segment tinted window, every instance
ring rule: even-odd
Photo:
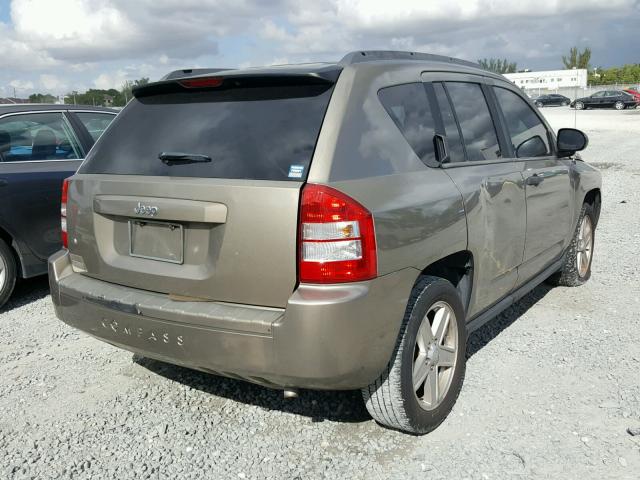
[[[326,85],[294,86],[235,88],[216,91],[198,91],[161,94],[134,99],[114,120],[107,133],[98,140],[80,171],[84,173],[93,173],[273,180],[305,180],[332,88]],[[188,163],[167,165],[158,158],[160,152],[178,152],[208,156],[212,160],[207,163]]]
[[[538,135],[544,144],[544,149],[540,150],[536,156],[541,156],[550,154],[548,135],[547,129],[539,118],[525,100],[515,93],[509,90],[498,87],[494,87],[494,91],[496,95],[499,105],[503,113],[513,146],[514,152],[524,142]]]
[[[382,104],[415,152],[423,162],[435,161],[434,141],[435,129],[435,124],[423,84],[419,83],[412,83],[385,88],[380,90],[378,94]]]
[[[6,117],[0,120],[0,161],[7,162],[18,161],[59,160],[81,158],[81,153],[71,129],[62,113],[53,113],[22,114]]]
[[[115,117],[115,115],[103,113],[87,112],[76,112],[75,114],[89,132],[94,141],[98,139],[103,132]]]
[[[499,144],[494,126],[486,100],[479,84],[456,82],[447,82],[446,85],[460,126],[468,160],[477,161],[497,159],[501,156]]]
[[[444,125],[448,148],[449,157],[451,162],[461,162],[465,160],[464,151],[458,127],[450,104],[444,88],[442,84],[436,83],[434,86],[436,96]]]

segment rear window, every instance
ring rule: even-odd
[[[135,98],[113,122],[108,132],[98,140],[79,172],[83,173],[214,178],[302,181],[306,179],[317,139],[332,90],[332,85],[294,85],[229,89],[220,91],[188,91]],[[208,163],[175,163],[168,166],[158,158],[161,152],[176,152],[212,158]]]

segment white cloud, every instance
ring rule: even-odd
[[[102,73],[95,79],[93,83],[95,88],[102,89],[109,89],[113,88],[120,89],[128,77],[127,73],[123,70],[119,70],[111,74]]]
[[[59,76],[52,74],[41,74],[39,78],[40,79],[40,83],[44,88],[45,90],[50,91],[54,91],[58,92],[63,90],[67,88],[66,83],[60,80]]]
[[[29,90],[33,88],[34,86],[33,82],[29,81],[24,81],[16,79],[9,82],[10,86],[18,90]]]
[[[560,58],[573,45],[593,47],[593,65],[637,62],[636,32],[640,19],[640,0],[543,0],[524,2],[499,0],[265,0],[11,0],[11,24],[0,23],[0,89],[6,89],[12,79],[55,93],[63,93],[73,89],[82,90],[87,84],[96,88],[119,88],[124,81],[145,77],[157,79],[172,69],[201,66],[251,66],[287,62],[338,60],[348,51],[360,49],[394,49],[432,52],[475,60],[482,57],[501,56],[531,68],[559,66]]]

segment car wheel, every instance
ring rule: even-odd
[[[585,108],[585,106],[583,102],[577,102],[575,103],[575,107],[577,110],[581,110]]]
[[[542,108],[544,106],[542,102],[535,102],[535,106],[539,108]]]
[[[596,221],[593,206],[589,204],[585,203],[582,208],[572,240],[566,253],[564,263],[560,271],[550,277],[548,283],[558,286],[578,286],[583,284],[590,279],[594,244]]]
[[[6,303],[13,291],[16,280],[16,261],[12,250],[4,240],[0,239],[0,308]]]
[[[415,434],[424,434],[433,430],[446,418],[456,401],[462,386],[465,372],[466,332],[464,309],[457,291],[449,281],[440,278],[425,276],[417,283],[410,297],[394,352],[390,361],[380,377],[362,391],[367,410],[376,421],[391,428]]]
[[[617,101],[614,106],[616,110],[621,110],[625,109],[625,105],[624,102],[620,101]]]
[[[567,101],[563,101],[561,105],[564,106],[568,106],[569,104],[569,102]]]

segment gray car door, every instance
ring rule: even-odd
[[[524,166],[523,172],[526,196],[526,238],[523,261],[518,274],[518,284],[527,281],[559,258],[565,247],[571,228],[572,210],[570,176],[570,160],[560,159],[555,155],[554,138],[545,122],[517,91],[506,85],[497,85],[492,88],[494,94],[510,140],[510,155]]]
[[[8,114],[0,118],[0,134],[5,140],[0,161],[0,223],[22,246],[27,248],[36,257],[43,260],[60,248],[60,200],[62,181],[73,174],[79,166],[83,155],[77,139],[63,111],[45,111]]]
[[[468,248],[474,256],[473,290],[467,315],[469,319],[505,296],[514,288],[517,278],[517,267],[521,264],[524,246],[526,222],[525,211],[525,195],[522,171],[523,165],[503,157],[501,135],[496,131],[494,107],[485,96],[486,85],[483,77],[471,75],[439,74],[423,74],[423,80],[442,79],[446,81],[433,84],[443,120],[448,157],[443,167],[462,194],[467,221],[468,235]]]

